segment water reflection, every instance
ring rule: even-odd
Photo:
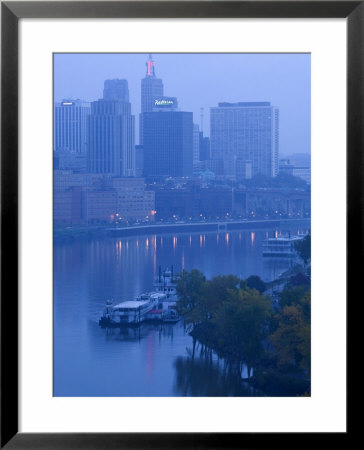
[[[255,238],[255,232],[251,232],[251,244],[252,248],[254,246]]]
[[[158,270],[159,265],[164,268],[173,266],[175,273],[196,268],[202,271],[209,279],[218,274],[234,274],[243,278],[257,274],[265,281],[273,280],[289,267],[292,262],[286,259],[272,259],[262,257],[262,244],[268,232],[271,237],[276,229],[230,231],[226,233],[186,233],[115,238],[103,238],[54,244],[54,396],[162,396],[185,395],[252,395],[232,367],[226,367],[212,355],[202,353],[200,348],[192,355],[192,338],[184,332],[182,324],[168,326],[144,325],[138,329],[102,329],[97,325],[107,299],[111,299],[115,303],[130,300],[141,293],[151,290],[153,283],[153,276]],[[296,224],[291,230],[292,234],[303,233],[307,228],[307,224],[300,228]],[[252,247],[252,233],[255,238]]]
[[[174,365],[176,373],[174,391],[176,396],[199,396],[197,397],[218,396],[262,396],[262,393],[258,391],[242,380],[240,368],[235,365],[224,360],[218,359],[212,350],[202,346],[196,346],[200,348],[189,348],[186,350],[188,357],[179,357],[175,359]]]
[[[101,328],[106,340],[120,341],[125,342],[129,341],[132,342],[141,342],[142,340],[146,340],[150,343],[152,337],[157,335],[159,342],[161,339],[168,340],[173,343],[174,325],[170,324],[160,324],[146,323],[138,327],[109,327]]]

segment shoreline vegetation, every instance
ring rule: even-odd
[[[257,276],[252,276],[243,281],[233,275],[220,275],[208,280],[199,270],[183,271],[179,276],[177,284],[177,292],[179,296],[177,311],[183,318],[186,329],[193,338],[193,352],[197,342],[205,347],[214,351],[220,357],[228,361],[231,366],[236,368],[236,373],[241,376],[243,365],[247,367],[247,377],[241,380],[248,383],[255,389],[263,391],[266,396],[310,396],[311,322],[311,313],[310,251],[311,243],[310,234],[296,247],[304,265],[297,264],[278,279],[266,284]],[[280,292],[274,291],[279,286]]]

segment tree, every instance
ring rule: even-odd
[[[239,279],[235,276],[231,275],[218,275],[211,280],[206,282],[203,288],[203,299],[206,308],[208,312],[208,320],[214,317],[218,309],[224,301],[227,301],[230,297],[230,293],[233,291],[237,291],[237,287],[239,283]]]
[[[278,321],[278,326],[274,333],[269,337],[273,345],[277,358],[278,366],[290,365],[294,365],[308,372],[310,368],[310,291],[307,291],[300,300],[289,305],[284,306],[283,311],[277,315]]]
[[[236,291],[239,280],[236,276],[230,275],[220,275],[215,277],[211,280],[206,280],[202,273],[197,270],[192,270],[191,272],[183,271],[181,274],[177,283],[177,293],[179,297],[179,301],[177,304],[177,310],[184,317],[186,322],[195,325],[202,323],[206,323],[212,320],[221,304],[228,298],[230,291]]]
[[[293,286],[309,286],[310,284],[310,278],[302,272],[298,272],[298,273],[290,277],[290,284]]]
[[[217,326],[216,331],[219,337],[219,345],[229,355],[239,360],[247,363],[248,367],[252,367],[256,365],[264,351],[263,344],[263,339],[267,336],[268,324],[272,309],[270,299],[257,291],[248,289],[240,289],[236,291],[230,291],[229,299],[223,303],[217,312],[215,322]]]
[[[263,293],[266,289],[266,285],[264,281],[258,276],[256,275],[255,275],[248,277],[246,280],[246,284],[248,288],[252,289],[256,289],[258,292]]]
[[[306,266],[308,262],[311,258],[311,236],[309,233],[305,238],[297,241],[294,244],[296,250],[303,261],[305,266]]]
[[[201,272],[194,268],[191,272],[185,271],[185,270],[179,275],[176,288],[179,299],[176,310],[184,317],[186,323],[194,325],[202,321],[205,317],[205,312],[201,308],[203,287],[206,281],[205,277]]]
[[[300,287],[296,287],[288,289],[287,288],[282,291],[279,295],[279,305],[282,309],[286,306],[297,305],[300,301],[304,295],[306,291],[306,287],[304,286],[298,286]]]

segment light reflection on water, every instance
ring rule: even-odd
[[[210,278],[218,274],[234,274],[243,278],[257,274],[267,281],[275,278],[292,264],[288,259],[268,259],[261,257],[262,243],[268,233],[272,238],[277,230],[265,230],[213,233],[191,233],[172,235],[97,239],[70,243],[56,243],[54,249],[54,392],[55,396],[168,396],[191,395],[253,395],[250,390],[241,385],[241,380],[231,371],[214,364],[202,354],[191,358],[192,338],[184,332],[182,324],[158,326],[144,325],[139,329],[100,329],[98,322],[106,300],[111,299],[115,302],[129,300],[143,292],[151,290],[154,276],[160,265],[163,269],[172,265],[175,272],[197,268]],[[297,234],[297,226],[291,230],[292,235]],[[303,228],[298,230],[301,234],[307,230]]]

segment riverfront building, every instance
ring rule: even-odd
[[[279,162],[279,172],[287,174],[298,177],[304,180],[307,184],[311,184],[311,169],[309,165],[298,165],[293,161],[289,159],[281,159]]]
[[[310,201],[311,199],[311,194],[309,190],[292,188],[243,188],[243,189],[234,189],[233,212],[236,215],[246,217],[255,217],[259,218],[266,217],[309,217],[311,213]]]
[[[54,170],[54,225],[102,224],[128,220],[150,221],[154,220],[155,210],[155,191],[148,191],[142,178],[123,178],[102,174],[75,173],[71,171]]]
[[[214,164],[218,167],[223,166],[223,176],[233,179],[244,178],[245,173],[253,175],[262,174],[272,177],[278,174],[279,128],[279,110],[267,102],[241,102],[237,103],[219,103],[218,106],[210,109],[211,158],[218,162]]]
[[[104,93],[105,98],[91,103],[91,113],[88,119],[88,172],[95,173],[112,174],[116,176],[135,176],[135,145],[134,141],[135,127],[135,122],[134,117],[131,113],[131,104],[128,100],[129,96],[126,80],[105,80]]]
[[[232,212],[232,190],[220,188],[207,189],[190,186],[178,189],[157,189],[155,193],[156,214],[157,220],[176,218],[180,220],[199,219],[212,219],[223,218]]]
[[[166,109],[162,111],[143,113],[144,128],[143,132],[144,164],[144,176],[150,177],[169,176],[175,177],[192,175],[193,159],[193,116],[192,112],[185,112]]]
[[[287,188],[231,188],[220,186],[207,186],[201,179],[201,185],[185,183],[183,187],[156,187],[155,192],[156,220],[202,220],[219,220],[233,217],[240,218],[273,218],[292,217],[301,218],[310,216],[310,191],[305,189]]]
[[[117,217],[121,220],[153,221],[155,214],[155,192],[153,191],[146,190],[145,181],[143,178],[114,178],[110,180],[112,189],[117,193]]]
[[[86,153],[87,129],[87,118],[91,112],[90,103],[77,99],[65,99],[60,103],[56,103],[54,111],[54,149],[56,152],[61,151],[71,153]]]

